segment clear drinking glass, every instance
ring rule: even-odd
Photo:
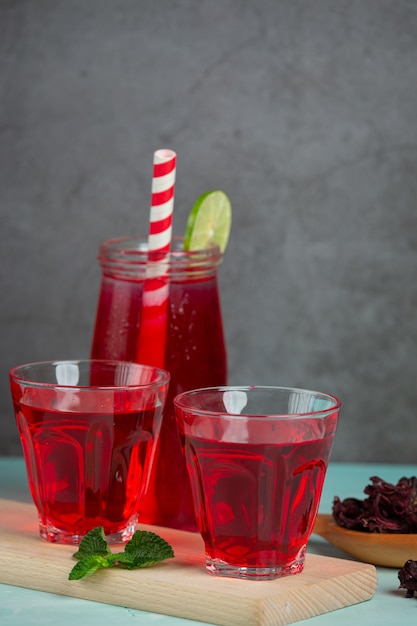
[[[217,277],[217,270],[222,261],[222,255],[217,245],[201,251],[183,252],[182,238],[175,238],[166,260],[169,285],[168,332],[164,368],[170,372],[171,378],[161,429],[149,482],[141,505],[140,522],[197,531],[189,479],[180,443],[173,405],[173,397],[181,392],[201,386],[226,384],[227,371],[226,352]],[[108,358],[135,361],[140,327],[144,286],[148,259],[146,238],[120,238],[101,243],[99,254],[102,277],[91,356],[95,358]],[[148,356],[152,363],[152,354]]]
[[[306,547],[315,522],[340,410],[340,401],[333,396],[308,390],[279,387],[220,387],[194,390],[178,395],[174,400],[180,435],[190,476],[199,529],[205,544],[207,569],[216,575],[262,580],[303,571]]]
[[[109,542],[127,541],[132,536],[137,519],[140,501],[149,473],[159,433],[169,380],[169,373],[157,368],[124,362],[84,360],[31,363],[13,368],[10,372],[11,391],[32,497],[38,511],[41,538],[55,542],[77,544],[88,531],[97,526],[103,526]]]

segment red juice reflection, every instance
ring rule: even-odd
[[[65,541],[65,536],[82,536],[96,526],[103,526],[106,536],[113,536],[136,523],[140,493],[137,486],[142,484],[143,473],[148,463],[153,441],[152,432],[154,411],[132,411],[104,414],[99,412],[76,414],[59,411],[39,410],[21,403],[18,412],[18,426],[22,436],[22,445],[27,466],[30,491],[38,510],[44,538]],[[65,535],[60,533],[58,529],[65,529]]]
[[[197,517],[200,521],[200,531],[212,560],[221,561],[240,568],[278,568],[296,568],[303,556],[317,513],[332,442],[331,438],[294,444],[244,445],[186,438],[185,451],[198,506]]]
[[[169,292],[168,333],[164,368],[170,372],[171,377],[162,426],[148,485],[142,501],[140,516],[140,522],[197,531],[189,479],[180,443],[173,405],[173,398],[179,393],[196,387],[226,384],[227,375],[226,354],[217,279],[217,268],[223,258],[216,247],[210,250],[193,253],[185,253],[178,250],[170,254],[169,269]],[[122,239],[104,243],[100,250],[100,260],[103,272],[91,357],[135,360],[140,324],[144,281],[146,270],[146,250],[138,248],[138,241]]]

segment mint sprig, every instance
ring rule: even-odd
[[[174,558],[174,552],[170,544],[161,537],[153,532],[141,530],[136,531],[129,542],[125,546],[124,552],[112,553],[104,534],[104,528],[100,526],[89,531],[79,544],[79,550],[72,556],[79,561],[69,573],[69,580],[78,580],[91,575],[99,569],[115,566],[119,566],[129,569],[136,569],[150,566],[169,558]]]

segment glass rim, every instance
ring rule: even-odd
[[[167,370],[151,365],[114,359],[58,359],[56,360],[49,360],[29,362],[12,367],[9,371],[9,376],[11,380],[33,387],[40,388],[50,388],[64,390],[73,390],[75,389],[84,391],[111,390],[131,390],[147,388],[153,386],[158,386],[169,383],[170,379],[170,374]],[[38,366],[53,366],[60,364],[73,364],[77,365],[81,364],[110,365],[120,365],[138,368],[150,371],[152,370],[157,373],[157,379],[143,383],[128,384],[128,383],[108,385],[84,385],[78,384],[74,385],[66,384],[61,384],[57,382],[38,381],[29,379],[23,375],[23,370]]]
[[[153,273],[157,276],[166,276],[171,280],[183,280],[190,281],[197,280],[204,276],[215,275],[223,260],[223,254],[217,244],[212,244],[208,247],[200,250],[184,251],[182,243],[184,237],[174,236],[172,240],[170,250],[162,252],[158,251],[148,252],[148,237],[138,236],[119,237],[102,241],[99,247],[97,259],[104,275],[109,275],[116,279],[133,280],[145,280],[149,272]]]
[[[144,235],[137,235],[133,236],[122,236],[105,240],[100,243],[99,250],[99,257],[106,253],[116,255],[120,255],[120,259],[127,258],[131,256],[139,262],[143,256],[146,260],[148,256],[148,237]],[[213,257],[221,259],[223,255],[218,244],[212,243],[208,247],[197,250],[184,250],[180,248],[171,247],[171,249],[163,253],[158,252],[154,254],[166,256],[170,259],[180,261],[186,259],[205,260]],[[172,246],[180,246],[184,238],[175,234],[172,238]],[[141,247],[126,246],[130,242],[137,242]]]
[[[340,410],[342,404],[339,398],[331,394],[314,390],[303,388],[282,386],[266,385],[240,385],[232,386],[224,385],[226,386],[205,387],[194,389],[180,393],[173,400],[175,406],[183,410],[187,410],[198,415],[216,418],[220,417],[238,419],[262,418],[270,420],[273,419],[279,420],[290,419],[304,419],[315,418],[333,413]],[[184,399],[199,395],[203,393],[212,392],[239,391],[249,392],[258,390],[263,391],[295,392],[333,401],[332,405],[328,407],[312,411],[289,413],[261,413],[251,412],[246,413],[242,412],[238,413],[216,410],[195,408],[184,402]]]

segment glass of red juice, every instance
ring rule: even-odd
[[[174,400],[180,435],[190,477],[199,529],[205,544],[207,570],[216,575],[258,580],[266,580],[303,571],[307,544],[317,515],[323,485],[338,421],[341,403],[337,398],[323,393],[293,388],[253,387],[223,387],[199,389],[180,394]]]
[[[167,337],[164,368],[170,372],[171,378],[159,437],[150,476],[142,501],[139,518],[141,522],[193,531],[198,531],[194,510],[188,473],[182,452],[172,399],[176,394],[198,387],[226,385],[227,381],[227,361],[217,275],[223,256],[217,245],[204,250],[184,252],[182,238],[174,238],[170,251],[164,261],[169,284],[168,292]],[[146,238],[128,238],[124,237],[103,242],[98,250],[102,275],[91,354],[91,358],[107,358],[135,361],[141,322],[143,295],[148,263],[147,242]],[[152,344],[143,362],[153,363]]]
[[[9,374],[12,398],[26,466],[30,491],[38,512],[41,537],[52,542],[78,544],[89,530],[102,525],[109,543],[128,541],[135,530],[141,496],[146,485],[160,429],[163,405],[167,394],[169,375],[165,370],[126,362],[85,360],[30,363],[13,368]]]

